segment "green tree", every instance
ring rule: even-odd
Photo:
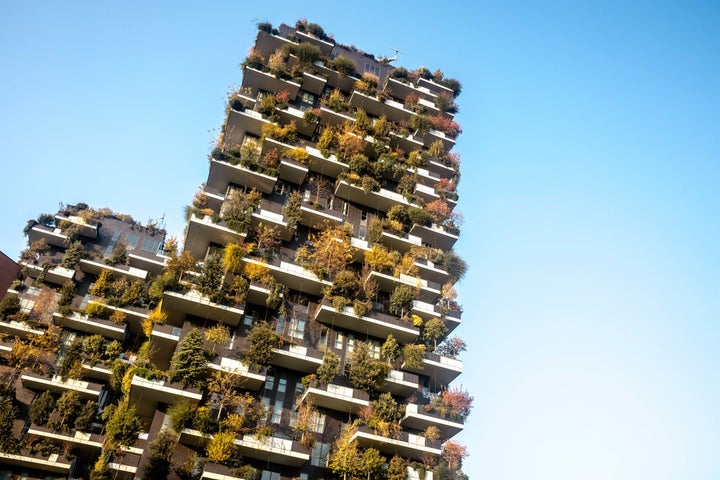
[[[190,400],[186,399],[178,401],[169,407],[167,412],[170,417],[171,425],[174,431],[179,432],[186,428],[191,428],[193,423],[196,408]]]
[[[0,397],[0,451],[4,452],[13,453],[17,450],[18,442],[15,435],[13,433],[13,422],[18,413],[18,409],[14,404],[13,396],[3,393]]]
[[[129,404],[126,397],[117,405],[111,405],[105,408],[101,417],[106,421],[105,432],[106,444],[114,448],[133,446],[137,441],[141,428],[140,422],[136,414],[134,405]]]
[[[32,422],[37,425],[42,426],[46,424],[50,415],[55,407],[55,398],[50,392],[46,390],[37,397],[34,400],[31,404],[29,410],[29,417]]]
[[[401,317],[405,317],[408,312],[412,309],[415,293],[412,287],[402,284],[396,287],[391,294],[390,299],[390,311],[395,314]]]
[[[365,474],[367,480],[382,478],[384,471],[385,464],[387,460],[384,456],[381,455],[379,451],[373,448],[368,448],[363,451],[360,460],[360,472]]]
[[[400,353],[400,348],[399,344],[391,333],[390,333],[381,347],[381,355],[390,363],[394,362],[398,357]]]
[[[79,410],[74,422],[74,428],[79,431],[88,431],[91,427],[94,419],[98,410],[98,403],[89,399]]]
[[[56,430],[69,429],[71,425],[73,425],[82,405],[80,399],[79,393],[73,390],[67,390],[57,399],[56,408],[60,418],[56,421],[51,421],[51,428]]]
[[[423,325],[423,331],[422,335],[424,340],[432,345],[434,351],[437,347],[437,342],[443,338],[448,333],[448,329],[444,321],[438,318],[432,318]]]
[[[273,349],[281,346],[282,342],[279,336],[270,326],[267,322],[262,321],[255,324],[249,332],[247,337],[250,345],[245,354],[245,360],[249,363],[256,365],[263,366],[269,365],[273,355]]]
[[[99,334],[96,334],[86,338],[83,342],[84,354],[86,360],[93,366],[101,359],[106,350],[106,342],[103,336]]]
[[[387,480],[407,480],[408,475],[407,466],[407,461],[401,457],[396,454],[389,462],[387,472]]]
[[[203,386],[207,372],[207,353],[203,347],[203,338],[197,329],[192,329],[179,343],[175,352],[171,360],[169,375],[171,381],[178,381],[185,387],[198,387]]]
[[[12,293],[6,295],[0,302],[0,319],[6,318],[6,317],[17,314],[20,311],[21,307],[20,301],[18,295]]]
[[[216,345],[227,345],[231,337],[229,329],[226,325],[219,324],[210,328],[209,328],[204,332],[204,336],[206,340],[213,343],[213,348],[212,353],[214,353]]]
[[[225,462],[231,458],[236,452],[236,447],[235,443],[236,438],[234,433],[229,431],[226,431],[215,434],[207,446],[206,451],[207,457],[209,461],[221,463]]]
[[[316,371],[317,379],[321,384],[329,384],[336,376],[341,374],[340,359],[336,354],[329,349],[324,352],[322,363]]]
[[[60,298],[58,301],[58,306],[67,306],[71,304],[76,294],[76,286],[74,280],[67,280],[63,285],[60,291]]]
[[[337,439],[333,446],[328,465],[335,474],[342,476],[343,480],[357,476],[361,472],[360,455],[357,440],[352,439],[355,432],[355,428],[346,428]]]
[[[70,269],[74,269],[81,260],[87,258],[88,254],[85,249],[81,241],[76,241],[71,243],[69,247],[66,249],[65,254],[62,261],[60,265],[61,267]]]
[[[57,373],[65,380],[69,376],[76,366],[77,363],[81,362],[83,354],[83,342],[80,338],[76,338],[66,350],[63,359],[62,363],[59,368]]]
[[[175,447],[177,443],[177,438],[175,434],[169,430],[163,429],[149,445],[149,449],[148,462],[144,470],[142,480],[158,480],[167,479],[169,474]]]
[[[217,255],[211,255],[205,262],[198,280],[198,290],[203,294],[208,296],[212,295],[221,289],[224,274],[221,257]]]
[[[407,368],[417,369],[421,369],[423,366],[423,360],[425,352],[425,346],[416,344],[408,344],[403,347],[402,351],[404,363]]]
[[[390,366],[386,363],[375,359],[370,355],[369,346],[366,342],[356,342],[355,344],[352,358],[347,367],[347,373],[350,380],[354,387],[365,391],[380,390],[383,386],[390,370]]]

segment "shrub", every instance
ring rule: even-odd
[[[353,61],[348,58],[341,55],[339,55],[333,59],[333,66],[336,71],[343,77],[349,75],[355,71],[355,65]]]

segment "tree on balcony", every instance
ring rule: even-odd
[[[174,451],[177,443],[177,437],[174,433],[167,429],[163,429],[149,445],[148,463],[145,468],[142,476],[142,480],[155,480],[166,479],[169,475]]]
[[[294,191],[289,194],[287,201],[282,210],[282,214],[288,218],[288,228],[292,230],[296,229],[298,224],[302,218],[301,206],[302,204],[302,193]]]
[[[370,353],[369,344],[364,342],[356,342],[354,347],[351,361],[347,365],[346,372],[351,382],[354,387],[366,391],[374,391],[381,390],[390,371],[390,365],[382,361],[374,359]]]
[[[437,346],[435,350],[437,354],[447,357],[452,358],[457,358],[461,352],[466,351],[467,346],[464,340],[456,336],[453,336]]]
[[[437,342],[443,338],[448,333],[448,329],[444,321],[435,317],[425,323],[422,328],[422,339],[432,345],[434,351],[437,347]]]
[[[387,480],[407,480],[408,476],[407,463],[408,465],[408,461],[399,456],[395,454],[390,460],[388,464],[387,475]]]
[[[171,381],[178,381],[185,387],[201,387],[205,382],[207,371],[207,353],[203,347],[203,338],[197,329],[192,329],[179,343],[171,361],[170,369],[168,374]]]
[[[262,321],[255,324],[249,332],[247,336],[250,345],[245,354],[245,359],[248,363],[260,366],[265,366],[269,365],[274,353],[272,349],[278,348],[282,345],[282,341],[278,334],[273,330],[267,322]]]
[[[217,407],[217,414],[216,419],[220,420],[223,410],[227,407],[233,408],[238,406],[242,398],[237,394],[237,390],[243,385],[243,380],[241,376],[235,372],[217,371],[212,374],[211,380],[208,383],[208,392],[215,395],[214,406]]]
[[[206,448],[207,459],[212,462],[223,463],[227,461],[235,455],[237,447],[234,443],[236,439],[235,434],[229,431],[224,431],[215,434],[208,444]]]
[[[15,388],[4,385],[0,387],[0,451],[10,453],[14,453],[17,449],[18,445],[18,441],[13,433],[13,426],[14,420],[19,412],[17,408],[14,404],[15,400]]]
[[[133,446],[137,441],[141,428],[140,421],[136,414],[134,406],[129,404],[127,398],[123,398],[118,405],[111,405],[105,408],[101,417],[106,421],[105,428],[105,441],[107,445],[116,448]]]
[[[298,249],[296,259],[299,263],[313,272],[320,278],[332,278],[347,267],[353,261],[354,249],[351,245],[351,232],[348,226],[327,223],[318,234],[311,235],[309,244]]]
[[[356,430],[354,427],[347,427],[341,434],[335,442],[329,459],[328,466],[335,474],[341,475],[343,480],[357,476],[360,472],[361,465],[360,462],[360,453],[357,441],[352,438]]]
[[[222,284],[224,276],[224,273],[221,256],[217,255],[210,255],[205,261],[197,282],[198,290],[204,295],[214,298],[217,296],[218,292],[222,295]]]
[[[405,284],[401,284],[394,289],[390,296],[390,312],[404,318],[411,309],[413,305],[413,301],[415,297],[415,292],[413,288]]]
[[[359,468],[360,472],[366,476],[366,480],[370,480],[376,478],[382,478],[384,473],[387,460],[384,456],[382,456],[378,450],[373,448],[367,448],[362,453],[360,460],[360,466]]]
[[[325,385],[331,383],[334,378],[342,373],[340,365],[340,358],[333,352],[329,349],[326,349],[323,358],[322,363],[318,368],[316,372],[316,377],[319,383]]]

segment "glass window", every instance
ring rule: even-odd
[[[366,63],[365,66],[364,71],[370,73],[371,73],[379,77],[380,75],[380,71],[379,67]]]
[[[335,348],[341,351],[343,347],[343,343],[345,338],[343,334],[339,332],[337,332],[335,342]]]
[[[303,111],[310,110],[314,108],[315,100],[315,95],[307,92],[302,92],[300,98],[300,102],[299,109]]]
[[[290,336],[294,338],[301,339],[303,338],[306,324],[305,320],[297,319],[293,319],[291,326]]]
[[[327,465],[327,458],[330,450],[331,444],[322,442],[317,442],[311,452],[311,464],[315,466],[326,467]]]

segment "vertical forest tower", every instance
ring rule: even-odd
[[[142,226],[127,216],[81,204],[63,208],[55,215],[43,215],[28,224],[29,247],[21,256],[22,273],[3,301],[0,321],[8,389],[2,398],[15,403],[12,440],[0,449],[0,471],[40,478],[190,478],[211,480],[371,478],[438,480],[463,477],[459,469],[466,450],[452,438],[462,430],[473,400],[466,391],[451,384],[463,370],[458,356],[466,344],[452,333],[462,320],[453,285],[465,274],[465,263],[452,249],[459,237],[456,187],[460,177],[458,155],[452,151],[461,128],[454,120],[460,83],[423,67],[409,70],[333,40],[317,25],[301,20],[295,26],[260,24],[255,43],[242,65],[242,84],[230,96],[221,133],[209,159],[209,175],[187,208],[188,222],[182,242],[170,239],[155,225]]]

